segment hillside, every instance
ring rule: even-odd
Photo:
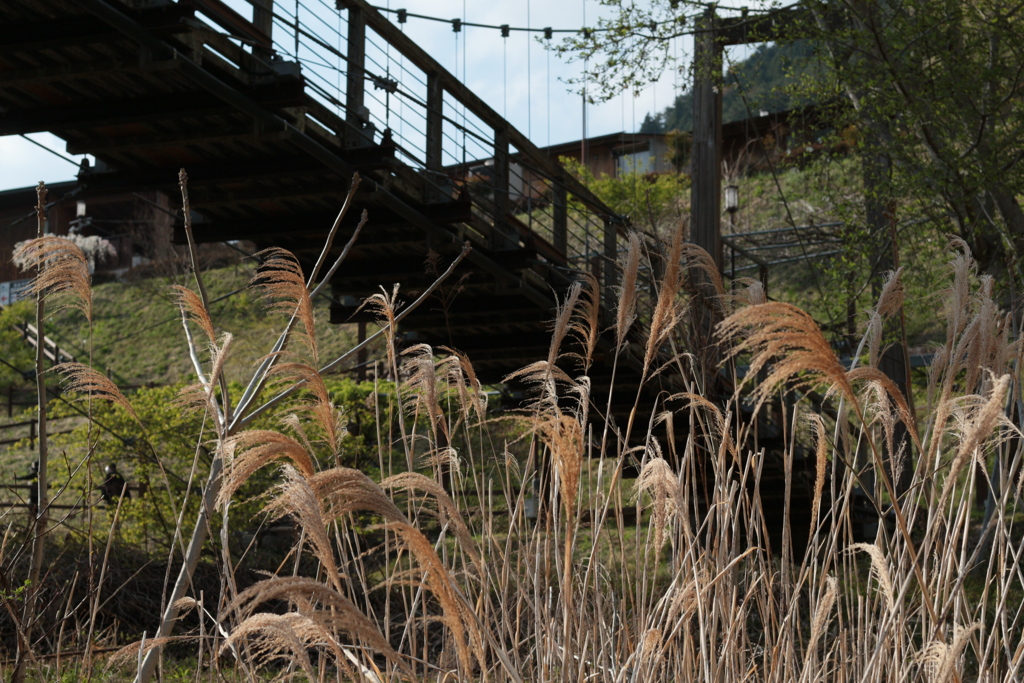
[[[762,44],[745,60],[729,66],[725,78],[725,87],[723,95],[723,123],[742,120],[761,111],[775,112],[787,110],[808,103],[785,90],[796,78],[813,68],[813,46],[804,40],[788,44]],[[647,114],[639,132],[644,133],[662,133],[674,130],[687,131],[692,130],[693,100],[692,90],[675,97],[675,102],[662,111]]]
[[[119,384],[128,385],[177,383],[194,377],[180,318],[170,285],[192,283],[183,275],[175,277],[159,277],[101,284],[94,286],[93,366],[112,375]],[[244,381],[254,362],[269,351],[285,321],[284,314],[267,312],[258,292],[247,286],[255,270],[250,262],[206,271],[203,275],[212,301],[211,312],[217,333],[230,332],[233,337],[227,368],[228,377],[234,381]],[[52,314],[46,333],[82,362],[88,360],[89,338],[85,319],[79,311],[67,308]],[[332,358],[351,347],[356,337],[355,326],[327,324],[329,300],[322,297],[315,302],[321,358]],[[16,345],[13,357],[31,366],[30,356]],[[7,317],[26,317],[35,312],[23,305]],[[5,345],[18,344],[15,337],[5,338]]]

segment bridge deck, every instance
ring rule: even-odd
[[[468,353],[484,379],[493,381],[527,363],[545,357],[554,298],[586,270],[600,278],[605,303],[615,300],[616,258],[627,224],[363,0],[338,0],[346,26],[342,48],[300,27],[299,55],[316,55],[297,61],[270,37],[290,26],[281,6],[249,0],[257,9],[251,22],[215,0],[0,0],[0,135],[49,131],[66,140],[68,152],[93,154],[98,162],[78,175],[85,194],[158,189],[175,196],[178,168],[187,169],[197,237],[201,242],[240,239],[282,246],[307,259],[318,249],[357,170],[363,178],[355,206],[338,240],[342,245],[364,207],[371,220],[346,265],[332,282],[336,323],[350,319],[352,301],[399,281],[407,300],[432,279],[426,257],[435,256],[442,267],[468,240],[474,250],[446,289],[448,300],[425,306],[404,324],[428,343],[452,345]],[[389,88],[404,99],[403,135],[376,125],[364,104],[372,93],[366,83]],[[367,56],[367,48],[387,42],[412,78],[389,80]],[[343,87],[328,91],[321,71],[308,65],[336,59]],[[442,163],[460,157],[486,159],[486,174],[476,176]]]
[[[402,322],[417,340],[466,351],[483,381],[496,381],[525,364],[546,358],[556,299],[587,271],[600,282],[602,326],[611,327],[617,293],[617,260],[628,224],[363,0],[337,0],[346,29],[325,39],[270,0],[247,0],[254,8],[253,21],[238,15],[218,0],[0,0],[0,135],[49,131],[66,140],[68,152],[93,154],[98,162],[78,175],[83,194],[159,189],[175,197],[179,168],[187,169],[197,237],[201,242],[241,239],[288,248],[308,263],[314,259],[357,170],[363,178],[354,206],[335,243],[340,250],[364,208],[370,221],[345,265],[332,281],[334,323],[351,320],[359,299],[399,281],[406,302],[432,281],[431,258],[442,271],[467,240],[474,249],[438,296]],[[621,416],[632,408],[639,383],[639,360],[628,352],[618,360],[615,411]],[[607,397],[613,344],[607,337],[600,342],[591,374],[594,396]],[[647,423],[658,395],[679,390],[666,375],[644,384],[645,400],[638,417]],[[654,289],[649,272],[639,278],[641,320],[649,318]],[[294,31],[293,55],[273,34]],[[366,108],[383,97],[385,110]],[[762,491],[783,491],[762,481]]]

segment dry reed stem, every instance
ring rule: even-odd
[[[584,286],[579,297],[576,310],[576,314],[571,324],[571,332],[583,348],[583,353],[580,358],[584,369],[588,369],[591,365],[594,353],[600,333],[600,287],[595,276],[589,272],[582,275]]]
[[[665,273],[659,285],[658,299],[650,323],[642,373],[645,378],[661,346],[670,332],[681,319],[682,309],[677,299],[682,282],[682,266],[683,240],[686,224],[681,220],[674,231],[671,245],[666,256]]]
[[[416,472],[405,472],[388,477],[381,481],[380,486],[385,492],[393,489],[409,491],[419,491],[434,497],[437,503],[443,518],[450,522],[457,538],[462,548],[482,572],[482,556],[478,547],[456,504],[442,486],[434,480]]]
[[[316,368],[304,363],[280,363],[273,369],[274,374],[281,376],[289,383],[300,383],[312,395],[312,399],[299,402],[298,409],[309,414],[324,433],[326,443],[334,455],[341,448],[341,441],[345,434],[343,417],[334,404],[321,374]]]
[[[51,308],[51,313],[63,307],[70,307],[81,311],[88,321],[92,322],[92,302],[91,279],[88,268],[88,262],[80,247],[68,239],[52,235],[44,235],[27,241],[14,250],[12,259],[22,264],[22,271],[36,270],[36,275],[30,283],[29,290],[33,295],[46,297],[53,307],[53,297],[68,293],[74,296],[63,299],[64,303]]]
[[[865,543],[854,543],[847,547],[849,551],[863,551],[869,556],[871,564],[871,575],[877,582],[887,608],[890,612],[895,608],[895,598],[890,569],[882,550],[878,545]]]
[[[653,457],[644,465],[636,482],[635,491],[638,496],[644,492],[652,496],[652,518],[651,522],[654,528],[654,548],[657,553],[663,547],[665,532],[671,521],[675,518],[678,507],[678,484],[677,477],[667,462],[661,457]]]
[[[402,355],[408,357],[401,367],[408,376],[405,386],[415,398],[406,407],[414,417],[418,409],[423,408],[430,421],[430,426],[446,443],[450,437],[447,421],[441,406],[441,394],[439,390],[439,381],[434,360],[432,347],[427,344],[416,344],[402,351]]]
[[[808,414],[807,420],[812,426],[814,430],[815,440],[816,472],[811,509],[811,521],[808,532],[813,535],[816,531],[828,465],[828,441],[824,422],[818,414],[813,412]]]
[[[955,675],[955,667],[967,643],[975,631],[981,629],[981,623],[975,622],[966,628],[956,625],[953,636],[953,642],[948,644],[944,641],[934,640],[926,644],[917,654],[915,658],[922,666],[930,683],[946,683]]]
[[[287,250],[275,247],[261,251],[256,255],[262,262],[250,284],[261,289],[261,297],[268,302],[267,309],[283,311],[290,316],[295,315],[303,325],[304,333],[301,337],[306,346],[314,365],[318,365],[318,347],[316,342],[315,315],[312,302],[301,267],[293,254]]]
[[[465,419],[469,419],[469,415],[471,411],[476,414],[478,420],[483,421],[486,417],[488,398],[467,355],[458,350],[443,346],[438,349],[452,355],[442,360],[437,366],[447,368],[445,377],[449,385],[455,384],[460,398],[460,405]]]
[[[726,356],[732,358],[749,351],[753,356],[744,383],[753,379],[767,366],[774,361],[767,373],[767,377],[752,392],[759,406],[769,399],[777,387],[794,382],[796,387],[818,383],[826,384],[852,402],[856,399],[846,371],[813,319],[806,312],[788,303],[770,302],[764,304],[743,308],[733,313],[719,324],[718,333],[723,340],[736,341]]]
[[[376,651],[384,655],[395,664],[408,671],[408,664],[391,646],[373,622],[346,596],[314,579],[307,577],[274,577],[256,583],[243,591],[224,608],[226,612],[236,611],[242,620],[252,616],[260,605],[271,601],[285,599],[296,605],[300,612],[324,625],[330,624],[331,630],[341,630],[362,640]],[[315,609],[316,605],[330,610]]]
[[[967,422],[960,445],[951,463],[939,501],[939,507],[943,505],[951,493],[960,473],[967,462],[993,433],[998,425],[1017,431],[1013,424],[1005,415],[1005,402],[1011,379],[1010,375],[1003,375],[994,382],[984,403],[978,403]]]
[[[311,475],[300,471],[286,464],[283,468],[284,481],[276,488],[277,494],[265,508],[276,520],[288,516],[294,516],[301,524],[304,537],[308,542],[312,551],[323,567],[336,590],[342,590],[341,573],[336,562],[331,541],[327,531],[327,520],[324,516],[320,501],[310,483]]]
[[[141,421],[134,409],[113,381],[85,364],[74,362],[66,362],[54,366],[52,370],[64,375],[65,391],[84,394],[76,400],[81,400],[88,396],[98,397],[122,408],[141,426]]]
[[[727,294],[722,276],[713,257],[701,247],[692,243],[684,243],[682,247],[682,255],[686,260],[692,274],[698,274],[706,279],[714,293],[713,299],[718,310],[722,314],[726,313],[725,303],[727,299]]]
[[[225,467],[222,484],[216,500],[216,505],[220,507],[227,503],[238,489],[259,469],[270,462],[283,458],[288,458],[296,469],[308,477],[314,475],[315,467],[311,457],[304,446],[284,434],[269,430],[249,430],[230,437],[221,446]]]
[[[641,246],[638,234],[634,231],[630,231],[628,235],[628,243],[623,270],[623,274],[617,308],[616,329],[616,347],[621,350],[626,339],[626,334],[636,319],[636,305],[637,291],[636,286],[641,254]]]
[[[199,325],[207,336],[211,345],[217,341],[212,320],[199,295],[189,288],[172,284],[171,289],[177,293],[176,302],[181,310],[188,313],[192,321]]]

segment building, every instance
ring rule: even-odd
[[[169,212],[168,198],[160,192],[129,192],[91,196],[77,180],[49,185],[46,231],[50,234],[63,235],[100,236],[113,245],[114,255],[98,258],[92,265],[96,275],[112,275],[149,261],[166,257],[171,249],[171,238],[174,219]],[[36,237],[38,228],[35,207],[37,202],[35,186],[0,192],[0,305],[11,302],[27,277],[11,260],[17,243]]]

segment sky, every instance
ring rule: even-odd
[[[539,34],[514,31],[504,40],[496,29],[464,27],[461,33],[453,33],[451,24],[410,17],[402,29],[439,62],[540,147],[584,137],[582,97],[564,82],[582,72],[582,63],[568,63],[549,52],[535,40]],[[594,0],[370,0],[379,7],[404,8],[411,13],[447,18],[462,18],[469,22],[517,27],[575,29],[593,25],[603,8]],[[64,141],[45,132],[28,136],[56,153],[47,151],[18,136],[0,137],[0,190],[33,185],[40,179],[50,183],[73,179],[82,157],[66,154]],[[587,106],[587,137],[637,130],[647,113],[659,111],[672,102],[686,80],[671,70],[637,96],[626,92],[607,102]],[[300,22],[332,44],[338,40],[338,29],[345,30],[331,0],[301,0]],[[313,55],[300,49],[306,75],[330,89],[337,87],[338,71],[311,65]],[[387,120],[398,133],[399,126],[388,114],[382,103],[367,101],[376,118]],[[293,16],[294,4],[291,0],[277,0],[277,12]],[[673,49],[683,56],[691,53],[690,39],[683,37]],[[241,13],[249,14],[248,0],[226,0]],[[277,28],[275,37],[289,49],[293,42]],[[391,116],[412,119],[394,103]],[[396,64],[376,55],[379,65]]]

